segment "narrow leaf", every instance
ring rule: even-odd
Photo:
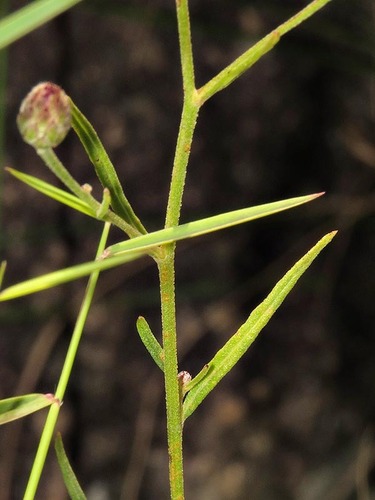
[[[144,252],[127,252],[126,254],[122,254],[108,259],[92,261],[56,271],[16,284],[4,289],[0,293],[0,302],[17,298],[30,294],[48,289],[52,287],[78,279],[88,275],[96,271],[100,271],[113,268],[144,256]]]
[[[142,341],[147,350],[155,362],[163,372],[164,368],[164,353],[162,348],[160,344],[152,332],[149,325],[144,317],[140,316],[137,320],[136,324],[137,330]]]
[[[63,478],[66,487],[70,497],[73,500],[85,500],[86,497],[83,491],[71,466],[68,458],[65,451],[60,433],[57,433],[55,441],[55,450],[57,458]]]
[[[215,94],[228,86],[256,63],[259,59],[273,48],[278,42],[283,35],[290,31],[310,17],[332,0],[314,0],[303,9],[275,29],[246,51],[197,91],[197,99],[200,105],[201,105]]]
[[[59,400],[55,398],[53,394],[29,394],[0,400],[0,425],[10,422],[28,415],[46,407],[54,403],[60,404]]]
[[[2,261],[0,265],[0,289],[1,289],[4,276],[6,268],[6,261]]]
[[[40,291],[83,277],[94,271],[100,271],[113,268],[141,257],[157,246],[201,235],[279,212],[294,207],[312,200],[323,193],[315,194],[239,210],[178,226],[161,230],[134,238],[109,247],[104,253],[102,259],[81,264],[60,270],[13,285],[0,292],[0,301],[9,300]]]
[[[299,279],[324,247],[332,240],[336,233],[336,230],[326,235],[285,274],[262,303],[252,312],[247,320],[239,329],[217,353],[214,357],[208,364],[210,369],[206,376],[202,378],[201,382],[193,387],[187,395],[183,405],[183,420],[187,419],[204,399],[214,388],[218,383],[233,367],[245,353],[257,337],[260,332],[269,321]]]
[[[44,24],[81,1],[82,0],[37,0],[9,15],[0,21],[0,49],[5,47]]]
[[[12,175],[18,179],[36,190],[53,199],[89,216],[97,218],[96,216],[91,208],[85,202],[74,195],[56,187],[38,178],[8,167],[6,170]]]
[[[137,249],[142,250],[161,245],[206,234],[236,225],[267,216],[292,208],[310,201],[322,195],[324,193],[318,193],[289,199],[257,206],[241,209],[173,227],[157,231],[113,245],[106,250],[106,255],[114,255],[118,253]]]
[[[103,187],[108,189],[110,193],[111,205],[115,213],[136,229],[143,235],[147,232],[134,212],[124,193],[115,169],[106,152],[96,132],[91,124],[71,100],[72,110],[72,127],[77,134],[89,157],[95,169],[97,175]]]

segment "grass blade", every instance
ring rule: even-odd
[[[60,404],[59,400],[55,398],[53,394],[28,394],[26,395],[18,396],[1,400],[0,401],[0,425],[13,421],[28,415],[46,407],[54,403]]]
[[[205,375],[199,384],[195,385],[187,395],[183,404],[183,420],[186,420],[218,383],[232,368],[245,353],[257,337],[260,332],[268,322],[292,289],[298,280],[311,264],[325,246],[332,240],[337,231],[333,231],[325,236],[289,270],[279,282],[275,286],[263,302],[252,312],[247,320],[239,329],[217,353],[214,357],[208,364],[209,369],[207,373],[207,365],[203,368],[205,371]],[[199,373],[196,378],[200,376]]]

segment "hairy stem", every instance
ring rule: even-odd
[[[165,258],[158,263],[160,285],[163,340],[165,389],[167,418],[167,431],[169,458],[169,471],[171,500],[182,500],[184,496],[183,473],[182,436],[182,426],[181,407],[179,385],[177,376],[178,372],[177,345],[175,303],[174,243],[166,247],[167,254]]]
[[[161,301],[164,359],[164,369],[166,401],[170,488],[172,500],[184,500],[184,492],[182,438],[181,400],[180,388],[177,376],[178,372],[177,341],[175,299],[175,243],[165,246],[165,257],[158,260]],[[199,107],[196,100],[196,91],[194,81],[194,67],[191,42],[190,24],[187,0],[176,0],[177,20],[178,25],[182,72],[184,101],[173,166],[165,224],[166,228],[178,225],[179,221],[187,168],[194,131],[198,115]]]

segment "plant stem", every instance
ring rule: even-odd
[[[191,149],[192,140],[198,115],[199,109],[197,105],[190,100],[185,99],[180,124],[172,173],[166,217],[165,224],[165,228],[177,226],[179,222],[182,199],[184,188],[186,175],[186,171]]]
[[[185,96],[195,89],[194,65],[193,58],[191,38],[190,21],[188,6],[188,0],[176,0],[177,21],[178,25],[179,41],[180,52],[182,72],[184,96]]]
[[[182,436],[182,424],[181,407],[179,385],[177,376],[178,372],[177,345],[175,303],[175,283],[174,260],[174,244],[166,246],[167,253],[166,257],[158,263],[160,286],[163,339],[164,361],[165,390],[167,419],[167,432],[169,459],[169,468],[170,490],[172,500],[183,500],[184,496],[183,473]]]
[[[164,246],[165,253],[164,258],[157,260],[159,273],[163,338],[165,387],[166,395],[167,429],[169,460],[170,491],[172,500],[184,500],[184,494],[181,405],[181,397],[178,376],[177,339],[175,301],[175,243]],[[165,224],[165,228],[172,227],[178,225],[179,221],[187,168],[193,136],[199,110],[199,106],[196,99],[196,92],[194,80],[194,68],[191,41],[189,13],[187,0],[176,0],[176,5],[182,72],[184,101],[171,179]]]
[[[77,319],[58,384],[55,395],[62,402],[65,394],[65,393],[77,352],[83,330],[92,301],[98,278],[100,272],[96,271],[91,274],[87,285],[86,290],[79,314]],[[59,405],[53,404],[50,408],[39,444],[24,496],[24,500],[33,500],[38,486],[48,450],[50,446],[60,409]],[[110,227],[110,223],[105,223],[100,242],[97,251],[97,258],[101,255],[105,247]]]

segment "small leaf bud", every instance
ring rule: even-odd
[[[36,149],[53,148],[57,146],[63,141],[71,127],[71,106],[69,97],[66,94],[58,85],[48,82],[44,82],[35,86],[24,99],[21,105],[19,113],[17,117],[17,125],[22,136],[25,141]]]

